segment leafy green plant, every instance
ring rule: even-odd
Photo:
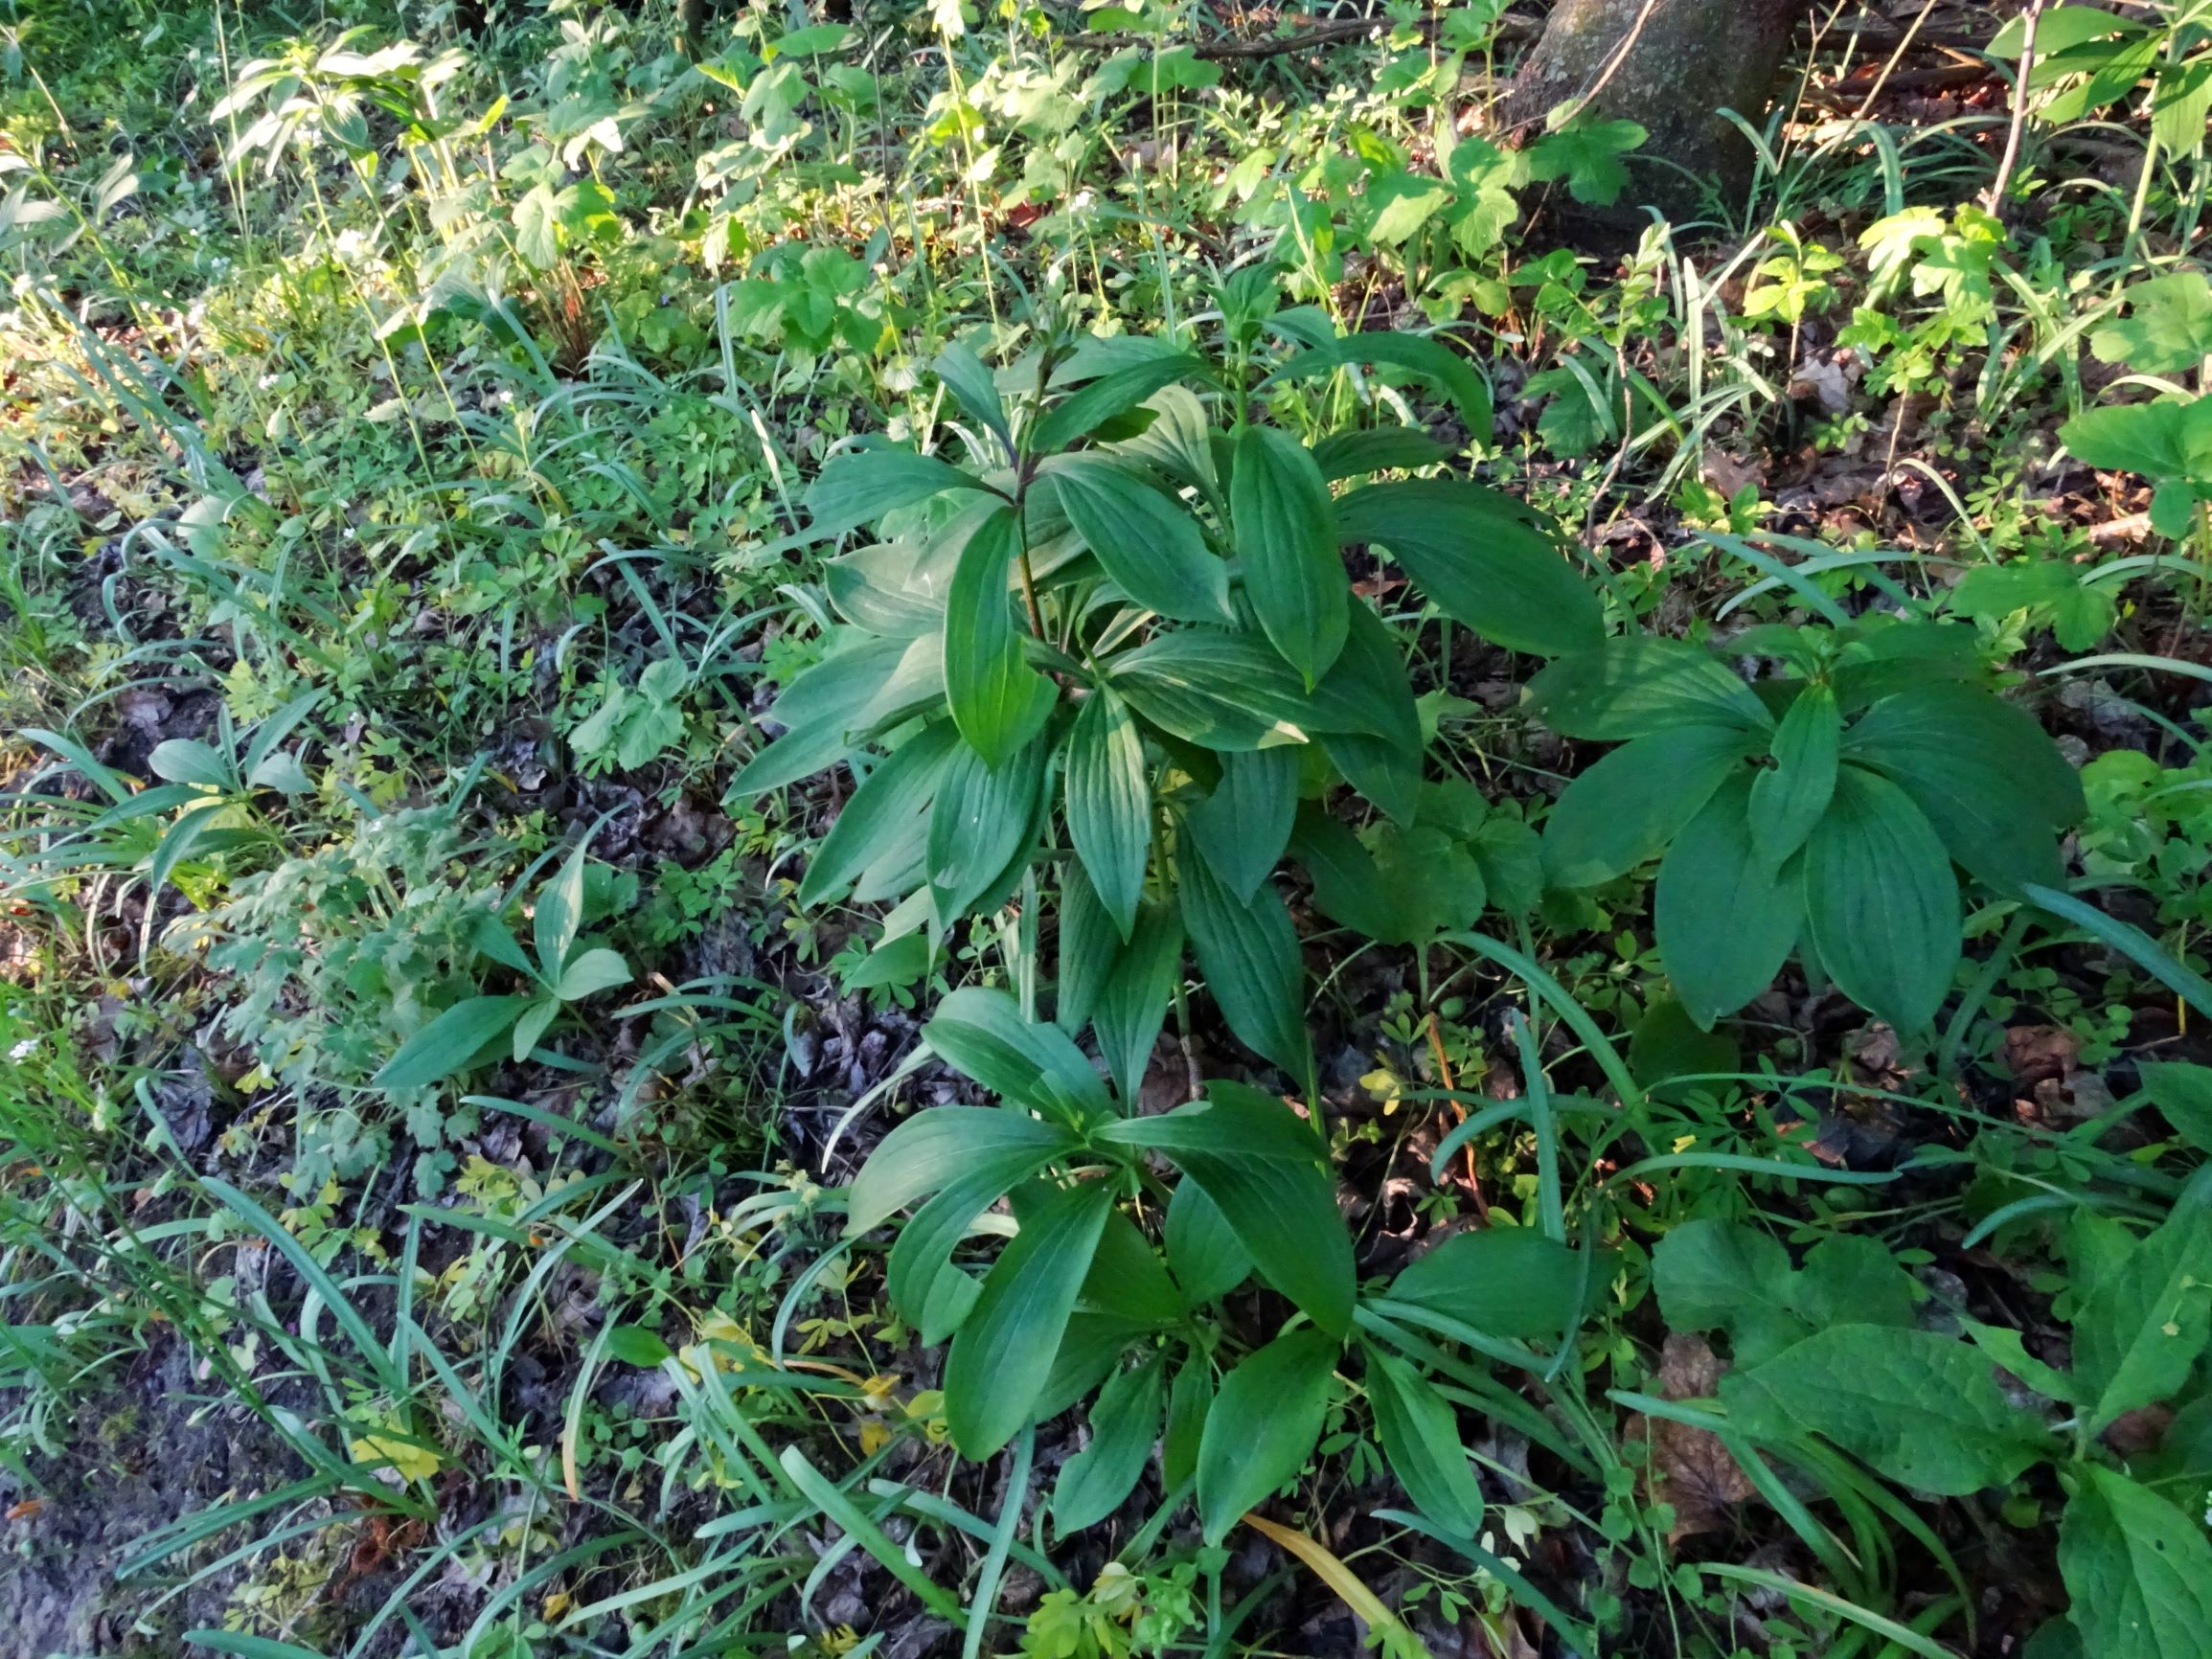
[[[1671,1232],[1653,1254],[1654,1285],[1671,1327],[1727,1332],[1738,1365],[1719,1385],[1727,1428],[1816,1469],[1823,1441],[1914,1491],[1955,1497],[2011,1485],[2038,1463],[2054,1462],[2067,1497],[2059,1534],[2059,1560],[2079,1651],[2126,1659],[2166,1659],[2194,1650],[2212,1623],[2212,1549],[2199,1517],[2162,1490],[2180,1488],[2194,1508],[2212,1470],[2201,1426],[2212,1420],[2212,1400],[2193,1373],[2212,1337],[2212,1235],[2200,1202],[2186,1198],[2163,1223],[2146,1233],[2084,1208],[2067,1228],[2073,1364],[2062,1371],[2030,1353],[2018,1331],[1962,1317],[1963,1337],[1917,1328],[1912,1283],[1876,1240],[1841,1236],[1814,1248],[1800,1270],[1768,1236],[1734,1222],[1695,1222]],[[2123,1460],[2101,1437],[2123,1415],[2171,1401],[2179,1407],[2165,1451]],[[1998,1383],[2000,1369],[2051,1405],[2040,1411],[2016,1402]]]
[[[661,658],[647,665],[632,687],[610,681],[605,685],[598,707],[570,732],[570,740],[588,771],[604,771],[615,766],[627,771],[644,767],[683,737],[684,717],[678,701],[693,678],[685,664],[675,658]]]
[[[2061,439],[2077,458],[2089,466],[2137,473],[2152,479],[2155,489],[2149,509],[2152,527],[2168,537],[2212,545],[2212,397],[2170,392],[2148,403],[2109,406],[2085,412],[2062,427]],[[2198,273],[2178,273],[2127,289],[2132,313],[2098,331],[2091,341],[2096,354],[2108,362],[2125,362],[2142,375],[2161,375],[2200,369],[2212,357],[2212,284]]]
[[[2055,884],[2060,874],[2056,833],[2086,810],[2078,777],[2035,721],[1980,686],[1971,634],[1924,622],[1753,627],[1729,642],[1735,654],[1777,658],[1786,676],[1748,684],[1711,651],[1680,641],[1633,635],[1558,660],[1530,684],[1532,712],[1565,736],[1625,744],[1575,779],[1553,808],[1542,838],[1545,875],[1558,887],[1604,883],[1664,852],[1653,896],[1659,953],[1685,1010],[1704,1029],[1764,991],[1790,955],[1903,1034],[1925,1033],[1950,991],[1961,946],[1960,897],[1953,862],[1997,894],[2018,898],[2029,884]]]
[[[533,988],[525,993],[471,996],[450,1006],[407,1040],[371,1079],[379,1089],[405,1091],[423,1087],[509,1051],[516,1061],[525,1057],[566,1008],[630,981],[633,972],[620,953],[580,938],[585,908],[585,849],[580,845],[536,896],[533,916],[533,952],[526,952],[506,923],[490,912],[479,916],[471,937],[482,955],[520,975]]]
[[[1310,1069],[1294,934],[1271,875],[1290,842],[1299,801],[1340,777],[1407,833],[1423,834],[1422,741],[1412,690],[1393,633],[1352,591],[1341,546],[1383,548],[1446,613],[1503,645],[1548,655],[1597,642],[1600,606],[1524,509],[1477,485],[1446,478],[1371,484],[1333,499],[1330,481],[1434,461],[1440,451],[1419,433],[1339,432],[1311,446],[1255,420],[1250,389],[1196,355],[1150,342],[1099,342],[1039,354],[1022,367],[1034,395],[1010,408],[997,376],[959,347],[938,359],[945,385],[974,422],[978,468],[879,444],[835,458],[809,493],[810,543],[879,523],[885,540],[832,560],[826,586],[845,624],[774,708],[787,734],[750,761],[734,787],[765,790],[836,763],[852,766],[859,784],[807,871],[800,900],[894,900],[884,941],[998,908],[1048,845],[1064,845],[1062,1018],[1079,1031],[1099,986],[1124,1030],[1162,1002],[1185,935],[1232,1031],[1297,1079]],[[1271,387],[1364,360],[1402,364],[1443,382],[1479,433],[1488,400],[1474,374],[1434,342],[1387,334],[1311,345],[1274,369]],[[1247,418],[1220,431],[1190,382]]]
[[[1320,1440],[1348,1345],[1364,1358],[1366,1391],[1387,1462],[1425,1515],[1460,1535],[1478,1530],[1484,1503],[1462,1446],[1452,1407],[1418,1363],[1429,1351],[1395,1321],[1433,1321],[1490,1345],[1565,1336],[1598,1283],[1589,1257],[1548,1236],[1511,1230],[1457,1238],[1402,1272],[1380,1299],[1357,1297],[1350,1239],[1336,1211],[1327,1158],[1311,1125],[1282,1102],[1238,1082],[1211,1082],[1200,1100],[1159,1115],[1127,1115],[1061,1029],[1026,1022],[1007,993],[967,987],[946,996],[924,1032],[933,1051],[1003,1098],[999,1107],[935,1106],[898,1125],[872,1153],[849,1193],[847,1234],[863,1235],[912,1205],[886,1261],[888,1294],[925,1343],[950,1342],[944,1372],[945,1413],[954,1445],[969,1458],[990,1457],[1029,1424],[1094,1395],[1091,1444],[1065,1466],[1052,1502],[1061,1531],[1101,1520],[1129,1495],[1159,1441],[1165,1489],[1175,1498],[1191,1487],[1209,1544],[1300,1472]],[[1215,1378],[1219,1303],[1255,1277],[1288,1300],[1301,1317]],[[1017,1230],[979,1284],[954,1258],[981,1213],[1005,1199]],[[1143,1205],[1159,1220],[1157,1247],[1139,1223]],[[1153,1171],[1155,1159],[1180,1176],[1170,1191]]]

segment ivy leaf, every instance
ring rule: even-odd
[[[1402,244],[1455,199],[1451,188],[1439,179],[1400,171],[1380,175],[1370,182],[1365,198],[1374,211],[1368,233],[1369,239],[1378,246],[1392,247]]]
[[[2132,305],[2132,315],[2109,323],[2091,335],[2091,349],[2099,360],[2108,364],[2123,362],[2138,374],[2166,375],[2191,371],[2212,352],[2212,284],[2201,273],[2188,272],[2153,279],[2129,287],[2124,296]]]
[[[1541,183],[1564,178],[1569,194],[1578,202],[1596,207],[1612,207],[1630,181],[1630,173],[1619,158],[1641,146],[1649,136],[1646,128],[1630,120],[1578,122],[1542,137],[1527,148],[1530,177]]]

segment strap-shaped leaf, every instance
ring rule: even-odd
[[[1202,857],[1187,857],[1178,863],[1180,910],[1202,975],[1233,1034],[1297,1079],[1305,1079],[1311,1064],[1304,1015],[1305,975],[1296,933],[1280,895],[1265,881],[1248,901],[1239,901],[1213,874]]]
[[[1747,760],[1758,740],[1737,725],[1718,724],[1673,729],[1640,738],[1606,755],[1569,783],[1543,824],[1542,857],[1546,880],[1560,888],[1586,887],[1616,877],[1664,851],[1731,776],[1748,777]]]
[[[1144,906],[1092,1012],[1092,1030],[1127,1110],[1133,1108],[1178,979],[1183,960],[1184,931],[1177,906],[1171,899]]]
[[[1915,688],[1879,700],[1853,725],[1842,740],[1842,758],[1880,773],[1904,790],[1927,816],[1954,860],[1998,892],[2018,896],[2027,884],[2056,885],[2063,872],[2054,833],[2083,817],[2086,806],[2080,778],[2038,722],[2025,712],[1975,688],[1952,684]]]
[[[1060,898],[1059,916],[1059,972],[1054,1023],[1073,1037],[1081,1034],[1119,959],[1123,939],[1101,902],[1081,860],[1065,860],[1060,866]]]
[[[1345,647],[1329,675],[1332,682],[1374,710],[1386,735],[1324,733],[1323,747],[1347,783],[1397,823],[1411,825],[1420,808],[1424,749],[1419,714],[1397,635],[1367,604],[1356,602],[1350,608]]]
[[[1094,1068],[1064,1032],[1054,1024],[1023,1020],[1017,1001],[1004,990],[965,986],[945,998],[922,1033],[933,1051],[968,1077],[1005,1099],[1027,1105],[1046,1105],[1103,1115],[1111,1111],[1110,1101]]]
[[[1090,1411],[1091,1440],[1063,1466],[1052,1496],[1054,1532],[1064,1537],[1106,1519],[1129,1496],[1141,1475],[1161,1423],[1164,1355],[1156,1354],[1137,1368],[1117,1373],[1104,1387]]]
[[[1178,1184],[1169,1205],[1163,1232],[1170,1264],[1186,1299],[1194,1307],[1217,1300],[1239,1287],[1251,1274],[1253,1263],[1249,1253],[1220,1209],[1200,1183],[1191,1179]]]
[[[1112,580],[1138,604],[1176,620],[1219,623],[1234,618],[1228,600],[1227,565],[1208,549],[1196,521],[1183,507],[1112,459],[1084,455],[1060,459],[1045,474],[1052,482],[1064,513]]]
[[[1043,779],[1046,745],[1032,740],[996,769],[966,742],[956,746],[946,765],[931,805],[926,849],[928,878],[939,923],[948,925],[990,891],[1029,838]]]
[[[946,694],[954,722],[963,738],[992,768],[1001,765],[1036,737],[1050,714],[1057,694],[1051,681],[1024,659],[1008,577],[1020,546],[1020,514],[1004,504],[977,515],[960,551],[946,607],[944,656]]]
[[[1065,811],[1070,837],[1102,904],[1125,940],[1129,934],[1142,895],[1152,835],[1152,801],[1146,774],[1143,741],[1127,703],[1109,688],[1098,688],[1085,699],[1069,731],[1064,759]]]
[[[1451,447],[1434,439],[1423,428],[1402,425],[1387,425],[1336,433],[1313,444],[1313,455],[1325,477],[1331,481],[1368,476],[1379,471],[1394,469],[1418,469],[1450,458]]]
[[[510,1030],[533,999],[522,996],[481,996],[467,999],[446,1010],[406,1041],[371,1080],[376,1088],[399,1090],[427,1086],[473,1064]]]
[[[1379,1434],[1387,1461],[1418,1509],[1444,1527],[1471,1538],[1479,1530],[1485,1506],[1448,1401],[1409,1364],[1371,1346],[1367,1351],[1367,1386]]]
[[[924,728],[875,766],[847,802],[808,866],[797,896],[802,906],[810,906],[841,889],[913,830],[931,802],[959,739],[950,722],[941,722]]]
[[[848,1194],[846,1236],[855,1238],[881,1224],[897,1212],[939,1191],[967,1169],[986,1159],[1003,1154],[1036,1158],[1039,1164],[1078,1144],[1068,1130],[1014,1109],[946,1105],[923,1109],[900,1124],[880,1142],[855,1178]]]
[[[947,1354],[945,1375],[946,1418],[954,1444],[971,1461],[991,1457],[1033,1420],[1112,1201],[1112,1186],[1105,1181],[1084,1181],[1058,1191],[1029,1213],[1019,1233],[995,1262]]]
[[[1762,734],[1771,733],[1774,721],[1754,691],[1703,648],[1661,636],[1634,634],[1560,658],[1536,675],[1527,689],[1531,713],[1562,736],[1615,742],[1685,727],[1730,723]]]
[[[1754,780],[1747,809],[1753,844],[1760,856],[1777,869],[1799,849],[1829,807],[1836,784],[1842,722],[1834,691],[1823,683],[1806,686],[1792,701],[1777,728],[1771,745],[1771,765],[1761,769]]]
[[[792,541],[802,544],[833,538],[862,525],[873,523],[891,511],[947,490],[976,490],[984,487],[972,476],[937,458],[885,444],[846,451],[832,458],[805,494],[810,522]]]
[[[1758,855],[1750,836],[1747,818],[1750,778],[1729,778],[1675,839],[1659,870],[1654,898],[1655,926],[1660,958],[1686,1011],[1702,1030],[1747,1003],[1769,986],[1798,938],[1802,911],[1793,871],[1780,874]]]
[[[1341,1335],[1350,1331],[1355,1283],[1350,1239],[1335,1208],[1334,1185],[1311,1129],[1280,1102],[1242,1084],[1210,1082],[1206,1099],[1166,1114],[1122,1120],[1102,1129],[1101,1138],[1145,1147],[1170,1157],[1210,1197],[1264,1276],[1326,1330]]]
[[[1200,852],[1234,898],[1246,903],[1281,858],[1288,840],[1297,805],[1298,757],[1294,749],[1277,748],[1223,755],[1220,780],[1210,796],[1192,809],[1188,824]]]
[[[1311,687],[1333,666],[1344,645],[1350,602],[1349,581],[1336,543],[1335,521],[1328,487],[1311,452],[1287,434],[1271,428],[1248,425],[1234,439],[1230,491],[1234,543],[1243,570],[1244,591],[1269,641]]]
[[[1547,656],[1593,648],[1603,641],[1603,610],[1594,592],[1517,503],[1482,486],[1449,478],[1384,483],[1355,491],[1338,502],[1337,525],[1344,540],[1383,545],[1439,608],[1500,646]]]
[[[1298,1474],[1317,1444],[1326,1413],[1339,1343],[1325,1331],[1307,1328],[1280,1337],[1246,1357],[1228,1373],[1207,1414],[1197,1458],[1197,1501],[1203,1534],[1208,1544],[1218,1544],[1240,1518]]]
[[[1153,356],[1108,372],[1059,401],[1038,419],[1028,437],[1027,449],[1032,455],[1050,456],[1060,451],[1142,403],[1160,389],[1186,379],[1214,380],[1213,371],[1203,359],[1186,352]]]
[[[1358,683],[1329,675],[1308,695],[1295,672],[1257,635],[1207,627],[1184,627],[1112,659],[1112,685],[1140,714],[1173,735],[1220,752],[1304,741],[1308,733],[1354,732],[1390,739],[1397,736],[1395,709],[1364,692]]]
[[[1454,1235],[1406,1266],[1390,1284],[1389,1299],[1448,1315],[1495,1337],[1558,1340],[1581,1316],[1578,1296],[1587,1299],[1602,1289],[1610,1275],[1605,1262],[1588,1263],[1582,1254],[1532,1228],[1496,1228]]]
[[[1833,802],[1807,843],[1804,857],[1804,898],[1810,937],[1825,969],[1848,997],[1905,1034],[1922,1032],[1931,1023],[1949,991],[1961,951],[1960,898],[1949,854],[1925,815],[1895,784],[1857,766],[1846,765],[1838,773]]]
[[[1000,439],[1012,458],[1012,441],[1006,411],[992,372],[967,344],[954,340],[941,351],[931,366],[965,412]]]
[[[1455,403],[1471,438],[1480,443],[1489,443],[1493,424],[1493,405],[1489,387],[1470,363],[1434,339],[1391,330],[1356,334],[1298,352],[1278,367],[1267,383],[1329,373],[1347,364],[1362,362],[1383,363],[1422,375],[1437,383]]]

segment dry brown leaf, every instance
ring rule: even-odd
[[[1755,1488],[1716,1435],[1707,1430],[1654,1418],[1648,1424],[1654,1471],[1653,1499],[1673,1506],[1675,1516],[1669,1542],[1693,1534],[1724,1530],[1733,1524],[1735,1507],[1755,1494]],[[1717,1392],[1723,1366],[1708,1343],[1699,1336],[1676,1333],[1666,1338],[1658,1379],[1661,1397],[1670,1400],[1709,1398]]]

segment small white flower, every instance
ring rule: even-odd
[[[34,1037],[26,1037],[12,1046],[10,1051],[11,1059],[20,1061],[30,1057],[37,1048],[37,1039]]]

